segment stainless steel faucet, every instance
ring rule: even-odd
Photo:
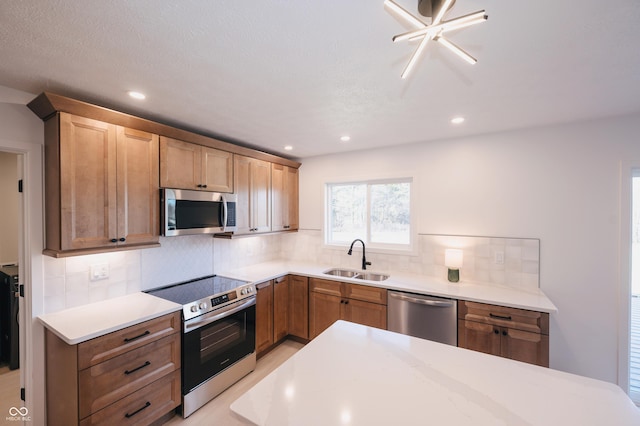
[[[367,262],[366,260],[365,251],[365,243],[360,239],[355,239],[351,244],[351,245],[348,251],[348,255],[352,255],[353,246],[357,241],[361,242],[362,246],[363,246],[362,265],[362,270],[366,270],[366,266],[371,264],[371,262]]]

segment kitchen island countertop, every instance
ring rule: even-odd
[[[511,287],[464,281],[453,283],[435,277],[391,271],[381,271],[391,276],[385,281],[372,281],[327,275],[322,272],[332,268],[328,266],[309,263],[278,261],[272,261],[232,270],[222,271],[220,275],[256,283],[262,282],[288,274],[295,274],[337,281],[354,283],[389,289],[457,299],[549,313],[557,312],[557,308],[540,289],[527,290]],[[372,272],[380,272],[373,269]]]
[[[425,425],[582,425],[640,425],[640,411],[619,387],[610,383],[373,328],[339,320],[230,405],[233,412],[257,425]]]

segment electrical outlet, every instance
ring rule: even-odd
[[[95,281],[107,279],[109,278],[109,265],[106,263],[91,265],[90,278],[91,281]]]
[[[500,251],[496,251],[494,254],[494,263],[498,265],[503,265],[505,260],[504,259],[504,252]]]

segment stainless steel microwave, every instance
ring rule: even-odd
[[[161,189],[161,196],[162,204],[161,227],[163,236],[172,236],[232,232],[237,230],[236,221],[236,213],[237,195],[231,194],[175,189]]]

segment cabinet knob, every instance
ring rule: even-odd
[[[207,188],[207,184],[204,184],[200,186],[203,188]]]
[[[109,241],[112,243],[116,243],[117,241],[118,240],[114,238]]]
[[[122,237],[120,238],[119,239],[120,242],[124,242],[127,240],[123,237]]]
[[[505,330],[503,330],[502,333],[503,336],[507,336],[508,334],[509,333]]]
[[[197,184],[198,189],[199,188],[202,188],[202,184]]]
[[[497,334],[499,334],[499,330],[498,329],[494,329],[494,333]]]

